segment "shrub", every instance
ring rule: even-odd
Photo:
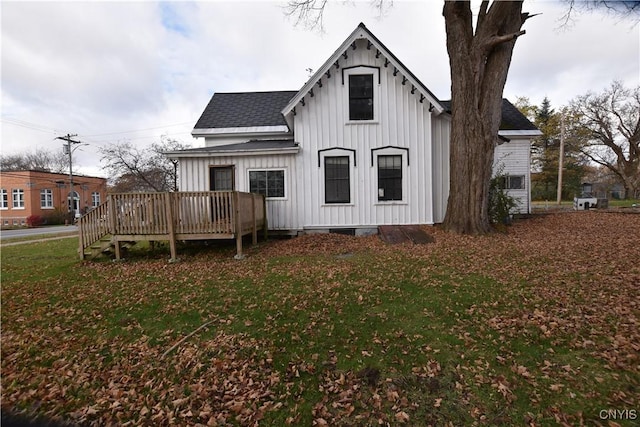
[[[43,223],[43,219],[41,216],[37,215],[30,215],[26,220],[28,227],[38,227],[42,225]]]
[[[504,189],[505,176],[501,173],[491,178],[489,190],[489,218],[492,224],[501,224],[508,225],[511,220],[511,211],[518,206],[515,199],[509,195],[507,193]]]
[[[69,212],[63,210],[59,208],[57,208],[44,215],[43,219],[43,223],[47,225],[61,225],[66,223],[73,224],[73,214]]]

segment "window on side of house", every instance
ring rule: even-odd
[[[15,209],[22,209],[25,207],[24,200],[24,190],[22,189],[13,189],[12,192],[12,207]]]
[[[338,157],[324,157],[325,177],[325,203],[350,203],[350,177],[349,156],[340,156]]]
[[[349,120],[374,120],[374,86],[373,84],[374,78],[373,74],[353,74],[349,76]]]
[[[41,189],[40,194],[41,208],[46,209],[51,209],[54,207],[53,204],[53,193],[51,189]]]
[[[92,198],[92,207],[94,207],[94,208],[99,206],[101,202],[101,197],[99,192],[92,192],[91,196]]]
[[[402,191],[402,155],[381,155],[377,157],[378,161],[378,201],[398,201],[403,199]]]
[[[0,209],[8,209],[8,193],[6,189],[0,189]]]
[[[503,180],[502,184],[502,188],[508,190],[520,190],[525,189],[525,176],[521,175],[506,175]]]
[[[253,193],[257,193],[265,195],[268,198],[285,198],[285,173],[284,169],[279,169],[275,170],[249,170],[249,191]]]

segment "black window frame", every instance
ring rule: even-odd
[[[403,156],[398,154],[394,154],[392,155],[377,155],[378,183],[378,201],[386,202],[389,201],[403,201]],[[393,159],[393,163],[390,168],[387,162],[388,159]],[[381,195],[380,190],[383,190]]]
[[[269,199],[281,199],[286,198],[285,177],[285,169],[255,169],[253,170],[249,170],[249,192],[265,195],[264,196]],[[256,182],[257,180],[256,175],[260,175],[260,181]]]
[[[351,203],[351,190],[350,167],[350,160],[349,156],[326,156],[324,159],[324,171],[325,201],[326,204],[346,204]]]
[[[374,120],[374,77],[373,73],[350,74],[348,79],[349,83],[349,121],[369,121]]]

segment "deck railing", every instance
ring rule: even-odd
[[[264,195],[229,191],[215,192],[132,193],[110,194],[106,202],[79,219],[80,235],[80,256],[84,258],[84,251],[96,242],[106,236],[111,235],[116,247],[116,257],[120,258],[118,241],[150,240],[168,240],[171,245],[172,258],[175,258],[175,240],[230,239],[236,238],[238,255],[242,256],[242,236],[251,233],[255,243],[258,229],[266,230],[266,212]]]

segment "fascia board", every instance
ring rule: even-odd
[[[179,151],[162,153],[166,156],[173,159],[186,158],[211,157],[249,156],[269,155],[290,154],[297,154],[301,148],[298,147],[285,149],[279,148],[268,149],[252,150],[249,149],[245,150],[240,149],[236,150],[224,150],[214,151],[210,150],[206,151],[205,150],[199,151],[181,152]]]
[[[543,133],[539,130],[500,130],[498,133],[499,135],[507,137],[534,137],[541,136]]]
[[[201,136],[224,135],[262,134],[279,133],[289,133],[289,127],[285,125],[277,125],[275,126],[266,126],[244,127],[218,128],[196,128],[190,133],[195,137]]]

